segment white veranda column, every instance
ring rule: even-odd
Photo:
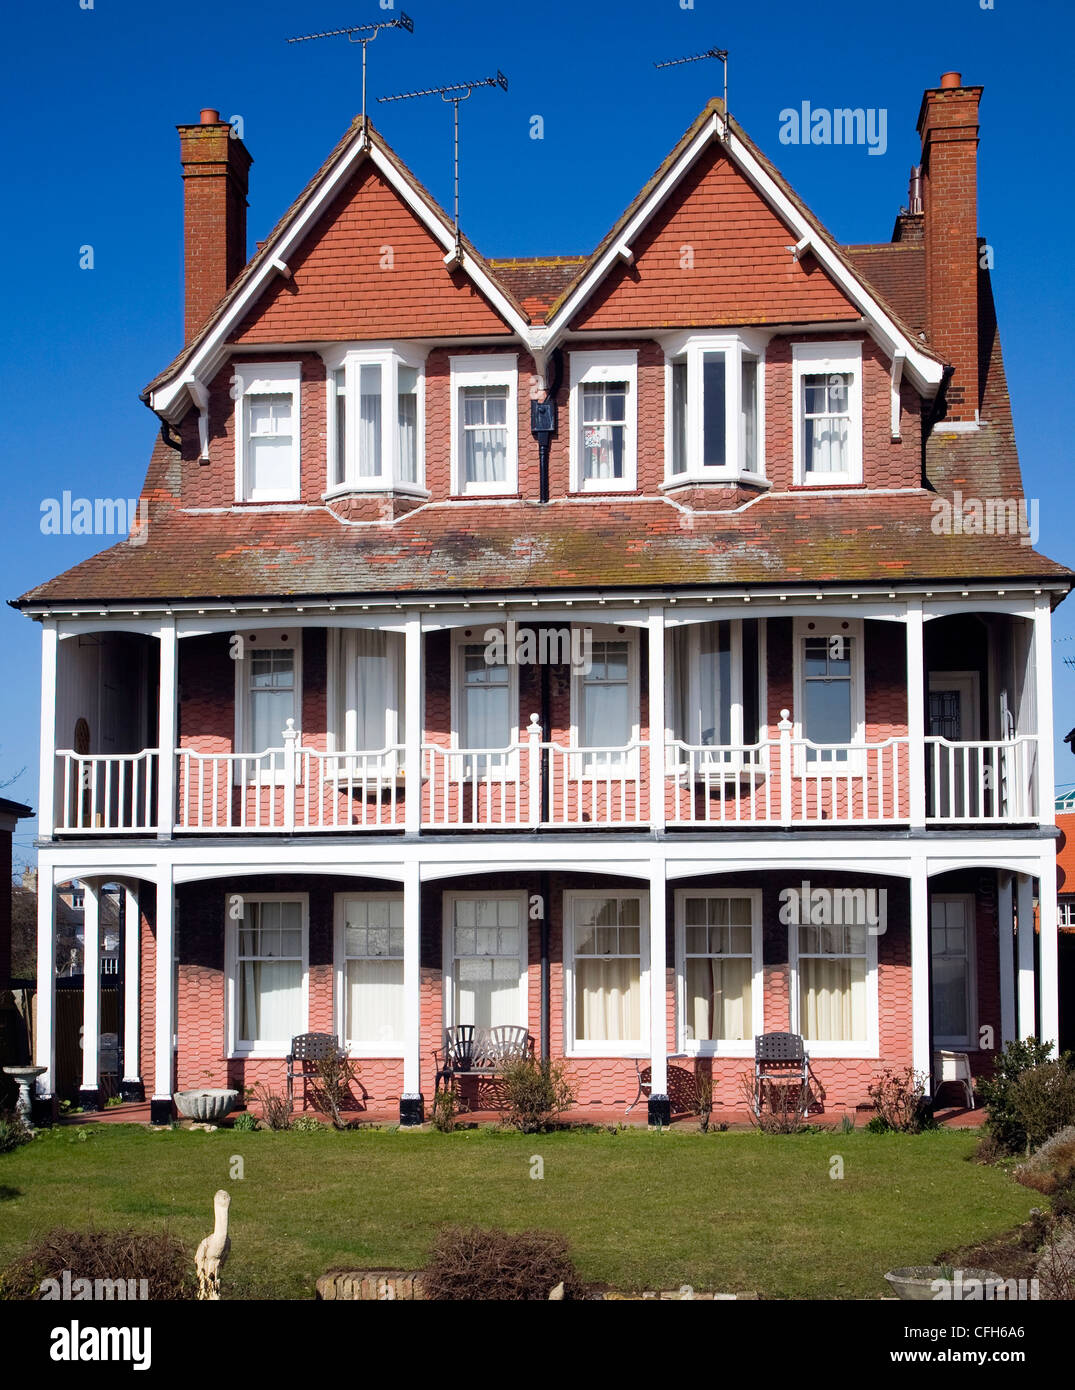
[[[932,1078],[930,941],[929,900],[927,867],[924,859],[918,859],[913,862],[910,883],[911,986],[912,990],[912,1063],[915,1071]],[[932,1079],[926,1090],[932,1095]]]
[[[162,840],[172,836],[175,816],[176,756],[177,734],[177,685],[178,641],[175,617],[165,619],[160,635],[159,709],[158,714],[158,779],[157,836]]]
[[[150,1117],[155,1124],[165,1124],[171,1121],[174,1064],[175,1006],[174,983],[175,893],[171,869],[167,867],[158,877],[156,911],[155,1029],[154,1084]]]
[[[412,862],[404,865],[403,930],[404,970],[404,1046],[403,1087],[400,1103],[400,1123],[405,1126],[419,1125],[424,1117],[420,1083],[420,1037],[421,1015],[420,984],[420,942],[421,896],[420,863]]]
[[[124,973],[124,1030],[124,1066],[121,1081],[121,1093],[124,1100],[144,1100],[144,1088],[141,1076],[140,1047],[141,918],[140,903],[140,890],[128,887],[124,894],[123,949]]]
[[[924,624],[921,600],[909,600],[907,605],[906,636],[909,808],[909,822],[912,829],[924,827],[926,818],[926,728],[924,682]]]
[[[666,868],[664,859],[652,859],[650,865],[649,906],[649,1005],[651,1088],[649,1104],[649,1119],[651,1124],[667,1125],[670,1121],[670,1105],[668,1094],[667,1051],[666,958]]]
[[[1058,910],[1056,890],[1057,861],[1050,842],[1049,852],[1043,855],[1039,872],[1039,1037],[1044,1042],[1053,1042],[1055,1055],[1059,1048],[1058,947]]]
[[[45,619],[42,624],[42,660],[41,683],[39,789],[38,802],[38,832],[42,839],[52,838],[55,826],[55,787],[56,697],[58,662],[58,635],[56,619]]]
[[[54,1091],[56,1075],[55,1000],[56,996],[55,983],[56,920],[53,869],[42,865],[39,869],[37,904],[37,970],[36,1021],[34,1045],[35,1065],[47,1068],[37,1080],[37,1091],[43,1097],[50,1097]]]
[[[1020,1039],[1036,1036],[1034,958],[1033,881],[1029,875],[1017,874],[1016,880],[1018,971],[1018,1028]]]
[[[1000,1002],[1000,1028],[999,1049],[1003,1048],[1016,1037],[1016,1009],[1014,951],[1014,930],[1012,876],[1001,871],[998,875],[997,906]]]
[[[665,727],[665,625],[663,608],[655,607],[650,610],[648,626],[649,753],[650,798],[649,819],[652,830],[662,830],[665,826],[665,762],[666,758]]]
[[[85,1110],[96,1110],[99,1106],[100,987],[100,884],[95,881],[83,881],[84,899],[82,1069],[80,1103]]]
[[[404,647],[404,681],[405,735],[404,765],[405,771],[405,830],[407,834],[418,834],[421,828],[422,788],[423,636],[420,615],[416,614],[406,620]]]

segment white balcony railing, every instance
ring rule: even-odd
[[[331,751],[303,747],[293,726],[285,730],[282,745],[256,753],[176,751],[174,829],[191,833],[369,831],[404,830],[407,796],[421,797],[419,826],[431,830],[638,828],[652,824],[649,741],[583,749],[543,739],[535,717],[520,739],[503,748],[462,749],[428,742],[422,745],[420,786],[407,786],[403,743],[377,750]],[[784,718],[777,737],[751,744],[714,746],[667,739],[664,749],[664,824],[677,828],[907,825],[913,817],[911,746],[906,735],[858,745],[820,745],[793,736],[790,721]],[[1038,739],[1032,734],[1001,741],[953,742],[936,736],[925,739],[925,821],[929,826],[1032,823],[1039,815]],[[157,749],[119,755],[57,753],[55,834],[152,834],[158,826],[159,764]]]

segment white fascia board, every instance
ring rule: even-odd
[[[281,273],[280,266],[289,264],[288,256],[318,219],[341,185],[364,155],[368,154],[376,167],[446,250],[454,244],[454,233],[434,213],[375,144],[369,144],[363,129],[294,223],[269,248],[261,268],[183,369],[181,376],[156,389],[150,396],[150,407],[175,423],[186,410],[185,400],[180,409],[176,409],[189,377],[204,381],[210,380],[226,355],[229,330],[239,323],[270,280]],[[463,264],[470,277],[524,341],[528,341],[528,326],[489,278],[464,251]]]
[[[883,310],[768,175],[731,130],[722,144],[763,198],[793,232],[799,242],[807,242],[816,259],[862,313],[869,328],[890,357],[896,349],[905,352],[908,369],[918,389],[931,396],[943,380],[943,365],[925,354]],[[556,341],[565,335],[568,323],[617,260],[624,245],[630,245],[712,139],[723,134],[723,125],[714,113],[612,245],[556,313]]]

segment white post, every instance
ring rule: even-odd
[[[172,1116],[175,1020],[174,973],[174,935],[175,897],[171,866],[160,871],[157,885],[156,926],[155,1025],[154,1087],[151,1108],[151,1121],[156,1124],[169,1124]]]
[[[83,1004],[81,1104],[85,1110],[99,1109],[100,984],[100,882],[83,880],[84,897],[83,962]]]
[[[1047,853],[1043,854],[1039,874],[1039,1035],[1042,1042],[1053,1042],[1055,1050],[1059,1051],[1058,945],[1058,909],[1056,884],[1057,868],[1054,850],[1050,842]]]
[[[37,897],[37,969],[36,1022],[34,1040],[35,1065],[47,1068],[37,1081],[38,1094],[45,1097],[51,1096],[54,1090],[56,1053],[55,1024],[55,924],[56,920],[55,905],[54,872],[51,866],[39,865]]]
[[[52,838],[56,822],[55,809],[55,795],[56,697],[59,640],[56,620],[46,618],[42,623],[42,660],[41,683],[39,789],[38,798],[38,832],[43,839]]]
[[[666,775],[665,656],[665,616],[663,607],[651,607],[648,621],[649,749],[649,768],[650,790],[649,820],[652,830],[664,830],[666,821]]]
[[[403,930],[404,970],[404,1046],[403,1086],[400,1103],[400,1125],[411,1126],[421,1123],[423,1118],[420,1072],[420,1037],[421,1021],[420,966],[421,876],[419,862],[409,862],[404,865]]]
[[[1013,898],[1011,875],[1001,872],[998,876],[997,905],[999,963],[1000,1005],[1000,1049],[1016,1038]]]
[[[778,726],[780,754],[780,782],[779,786],[780,806],[780,824],[788,828],[792,822],[792,784],[794,773],[791,737],[793,728],[789,709],[785,708],[780,711],[781,718]]]
[[[649,920],[649,1008],[651,1087],[649,1106],[649,1123],[667,1126],[670,1122],[670,1103],[668,1095],[667,1058],[666,948],[666,867],[663,859],[653,858],[650,863]]]
[[[121,1081],[121,1093],[124,1100],[144,1100],[144,1091],[140,1068],[140,1009],[141,929],[140,890],[127,887],[124,896],[123,948],[124,972],[124,1066]]]
[[[907,602],[906,623],[907,706],[909,791],[909,822],[912,829],[924,829],[926,822],[926,742],[924,652],[924,621],[921,599],[912,599]]]
[[[541,823],[542,789],[541,773],[542,731],[539,715],[532,712],[526,732],[528,740],[527,780],[528,794],[527,824],[532,827],[536,827]]]
[[[927,1090],[932,1096],[931,981],[930,932],[928,878],[926,862],[920,858],[913,861],[910,883],[911,982],[912,996],[912,1063],[914,1070],[931,1078]]]
[[[1036,597],[1035,604],[1033,643],[1034,649],[1036,705],[1036,782],[1033,789],[1037,799],[1037,817],[1041,825],[1051,827],[1055,824],[1052,661],[1051,622],[1051,597],[1046,594]]]
[[[405,707],[405,833],[418,834],[421,828],[422,796],[422,719],[423,637],[420,613],[407,618],[405,632],[404,701]]]
[[[1016,881],[1018,967],[1018,1027],[1020,1039],[1036,1036],[1034,961],[1034,933],[1032,887],[1032,878],[1025,874],[1017,874]]]
[[[160,634],[159,711],[158,722],[158,785],[157,838],[170,839],[174,828],[177,749],[177,684],[178,640],[175,616],[164,619]]]
[[[294,728],[294,718],[288,718],[283,732],[284,754],[284,791],[283,804],[284,832],[293,833],[295,825],[296,776],[297,771],[296,752],[296,742],[299,732]]]

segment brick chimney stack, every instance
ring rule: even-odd
[[[246,263],[246,222],[248,174],[252,159],[241,139],[235,138],[231,125],[221,119],[217,109],[202,109],[199,124],[178,126],[184,184],[185,297],[184,340],[190,342]]]
[[[922,186],[927,302],[927,325],[930,343],[955,368],[947,391],[947,419],[959,421],[976,421],[979,407],[977,177],[978,111],[983,88],[963,86],[960,73],[951,72],[943,74],[939,88],[925,91],[917,124],[922,142]]]

